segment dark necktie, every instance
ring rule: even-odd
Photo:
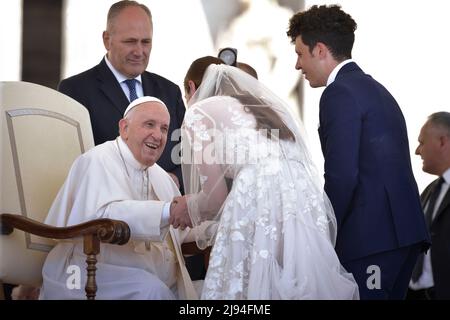
[[[428,206],[425,215],[425,220],[429,231],[431,230],[431,226],[433,217],[433,213],[436,205],[437,200],[439,196],[444,179],[440,177],[437,182],[432,191],[428,202]],[[422,273],[425,256],[425,254],[421,253],[418,258],[417,262],[414,268],[412,275],[412,279],[415,283],[419,279]]]
[[[138,98],[137,96],[136,89],[136,84],[137,80],[133,79],[128,79],[124,81],[128,87],[129,89],[130,94],[129,97],[130,102],[131,102]]]

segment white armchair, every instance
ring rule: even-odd
[[[34,286],[40,286],[42,281],[42,266],[48,252],[54,244],[56,239],[65,239],[77,237],[84,237],[84,250],[87,257],[88,280],[86,286],[87,299],[94,299],[96,290],[95,275],[96,256],[100,249],[100,242],[124,244],[129,240],[129,227],[125,222],[106,219],[100,219],[67,228],[57,228],[42,224],[57,193],[64,181],[75,158],[94,146],[89,114],[83,106],[74,100],[54,90],[35,84],[23,82],[0,82],[0,151],[0,224],[0,291],[2,291],[2,283],[19,284]]]

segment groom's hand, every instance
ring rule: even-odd
[[[186,198],[184,195],[179,197],[175,197],[172,202],[170,209],[170,214],[169,223],[173,225],[174,228],[181,228],[182,231],[187,227],[192,227],[192,223],[189,216],[188,211]]]

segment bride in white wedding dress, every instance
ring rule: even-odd
[[[336,223],[331,205],[323,190],[305,143],[305,134],[294,120],[284,102],[258,81],[237,68],[221,64],[212,57],[204,57],[193,62],[185,78],[185,86],[188,105],[182,130],[182,164],[189,215],[193,224],[198,225],[207,220],[216,221],[215,227],[209,228],[206,237],[198,237],[197,242],[200,248],[212,243],[213,247],[201,297],[203,299],[359,299],[358,288],[353,276],[343,269],[334,251]],[[213,240],[208,242],[212,232]]]

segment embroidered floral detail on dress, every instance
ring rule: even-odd
[[[231,233],[231,240],[234,241],[243,241],[245,240],[243,235],[241,235],[243,234],[237,231],[235,231]]]
[[[324,283],[333,282],[323,291],[329,293],[346,283],[341,274],[332,274],[329,270],[339,270],[340,265],[330,241],[322,234],[328,234],[329,220],[326,213],[329,208],[325,206],[322,195],[312,181],[310,169],[303,165],[308,156],[301,144],[284,141],[268,140],[267,136],[255,130],[256,124],[253,115],[243,109],[233,97],[214,97],[214,103],[198,105],[205,110],[187,110],[184,124],[191,129],[192,135],[199,144],[193,146],[202,152],[206,141],[213,141],[218,158],[226,159],[226,163],[221,165],[222,175],[232,179],[232,187],[219,212],[220,220],[202,293],[202,299],[309,299],[317,297],[317,292]],[[222,136],[210,137],[211,120],[206,116],[208,109],[214,117],[213,129],[222,132]],[[199,174],[200,183],[203,185],[209,176]],[[331,252],[323,260],[318,251],[326,253]],[[265,292],[269,296],[261,296]]]
[[[267,259],[269,255],[269,251],[267,250],[260,250],[259,252],[259,256],[264,259]]]

